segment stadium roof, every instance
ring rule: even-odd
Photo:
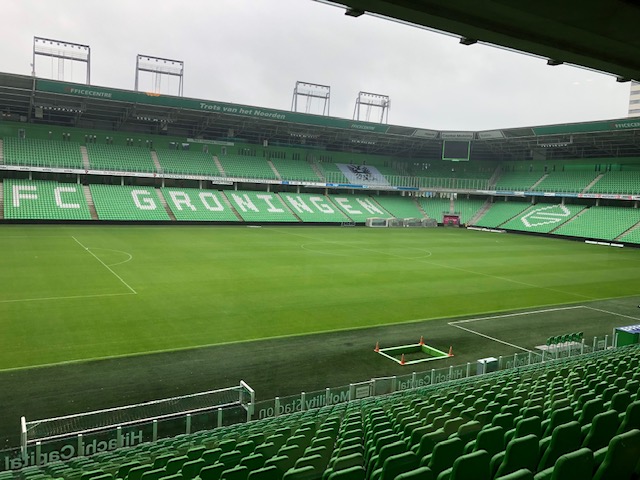
[[[471,159],[514,160],[640,156],[640,119],[627,119],[473,132],[438,131],[412,127],[390,125],[226,103],[67,83],[11,74],[0,74],[0,112],[4,119],[114,131],[128,131],[143,134],[162,134],[190,138],[245,142],[262,144],[265,139],[272,145],[317,147],[322,149],[424,159],[440,159],[443,140],[471,140]],[[42,118],[37,118],[35,111],[42,108]]]
[[[349,15],[358,16],[365,12],[460,36],[462,43],[470,45],[478,41],[536,55],[550,60],[551,65],[563,63],[573,64],[616,75],[621,81],[640,80],[640,38],[637,34],[637,27],[640,23],[640,3],[629,0],[539,0],[532,2],[505,0],[478,1],[472,0],[421,0],[417,1],[397,0],[317,0],[325,3],[338,4],[346,7]]]

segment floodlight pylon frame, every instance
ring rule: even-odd
[[[156,79],[157,84],[163,75],[178,77],[179,81],[178,88],[178,96],[183,96],[184,62],[180,60],[176,60],[141,54],[137,54],[136,59],[135,84],[135,91],[139,91],[139,78],[140,72],[146,72],[154,74]],[[163,65],[159,65],[162,61]],[[161,93],[158,91],[155,93]]]
[[[36,77],[36,56],[44,56],[58,59],[58,75],[64,75],[64,60],[80,62],[86,64],[86,76],[85,81],[86,85],[90,85],[91,57],[91,49],[89,45],[79,44],[77,43],[34,36],[32,58],[32,76]],[[78,53],[74,55],[75,49],[78,49]]]
[[[302,113],[310,113],[311,102],[314,98],[318,98],[323,102],[322,111],[323,116],[330,116],[330,93],[331,87],[327,85],[318,84],[302,81],[296,81],[296,82],[293,92],[291,112],[299,112],[298,107],[298,97],[302,97],[306,98],[306,111]]]
[[[369,92],[360,91],[356,100],[354,108],[353,120],[360,121],[365,121],[369,122],[372,108],[380,108],[380,115],[378,123],[388,124],[388,118],[390,107],[390,97],[387,95],[377,94]],[[363,120],[361,116],[361,107],[366,106],[366,118]]]

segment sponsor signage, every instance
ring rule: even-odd
[[[440,138],[446,140],[466,140],[470,141],[474,139],[475,132],[452,131],[442,132],[441,131]]]

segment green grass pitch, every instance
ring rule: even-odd
[[[2,226],[0,230],[0,324],[1,331],[0,370],[41,365],[313,333],[361,328],[436,318],[460,316],[637,295],[640,289],[640,250],[605,248],[557,239],[445,229],[381,229],[322,227],[267,227],[261,228],[194,226]]]

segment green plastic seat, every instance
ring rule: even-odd
[[[593,467],[594,463],[593,452],[588,448],[580,448],[582,449],[567,453],[559,457],[553,466],[539,472],[534,476],[534,480],[562,480],[574,478],[577,479],[590,479],[593,474]]]
[[[628,406],[626,411],[623,416],[621,424],[618,430],[618,434],[626,432],[633,429],[640,429],[640,400],[638,400],[633,402]]]
[[[474,452],[463,455],[456,459],[451,467],[445,470],[438,475],[437,480],[491,480],[490,462],[491,456],[484,450],[479,450]]]
[[[405,452],[388,457],[384,462],[381,468],[373,471],[370,477],[370,480],[394,480],[398,474],[407,472],[416,468],[419,466],[419,457],[414,452],[406,451]]]
[[[562,455],[576,450],[580,448],[582,440],[580,424],[575,420],[559,426],[555,429],[550,437],[543,439],[539,442],[541,457],[536,471],[540,471],[553,466],[556,460]]]
[[[248,480],[249,470],[246,466],[237,465],[232,468],[223,471],[220,476],[220,480]]]
[[[333,472],[329,475],[328,480],[365,480],[366,473],[364,468],[359,466],[355,466],[350,468]],[[251,478],[248,480],[264,480],[262,479],[255,479]]]
[[[516,471],[505,475],[495,477],[495,480],[534,480],[534,475],[530,470],[526,469],[520,469]]]
[[[420,465],[429,467],[436,476],[443,471],[452,466],[455,460],[463,454],[464,444],[460,438],[452,437],[452,438],[438,443],[434,448],[432,453],[423,457],[420,462]]]
[[[600,450],[595,453],[596,463],[598,463],[599,458],[604,456],[593,477],[593,480],[606,480],[629,479],[637,465],[640,458],[640,430],[634,429],[627,432],[614,436],[608,447]]]
[[[504,435],[504,428],[497,426],[493,427],[486,427],[481,430],[475,440],[468,443],[465,448],[465,453],[469,453],[480,450],[486,451],[490,457],[504,450],[505,446]]]
[[[514,438],[519,438],[529,434],[533,434],[540,438],[541,432],[541,418],[537,416],[532,416],[534,417],[523,418],[518,421],[513,429],[510,430],[505,433],[505,442],[509,442]]]
[[[395,480],[434,480],[435,478],[431,470],[427,467],[419,467],[415,469],[404,473],[402,473],[395,477]]]
[[[295,468],[295,467],[288,470],[283,476],[283,480],[320,480],[322,477],[322,472],[318,471],[318,470],[311,466],[304,466],[306,467]]]
[[[499,476],[514,472],[520,469],[527,469],[534,472],[538,464],[539,454],[539,441],[535,435],[530,434],[520,438],[513,439],[506,447],[505,451],[494,455],[491,461],[491,471],[496,473],[494,476]]]
[[[610,441],[617,432],[619,425],[619,420],[618,413],[614,410],[610,410],[597,414],[593,419],[591,423],[582,427],[583,441],[582,446],[594,451],[598,450],[608,445]]]

